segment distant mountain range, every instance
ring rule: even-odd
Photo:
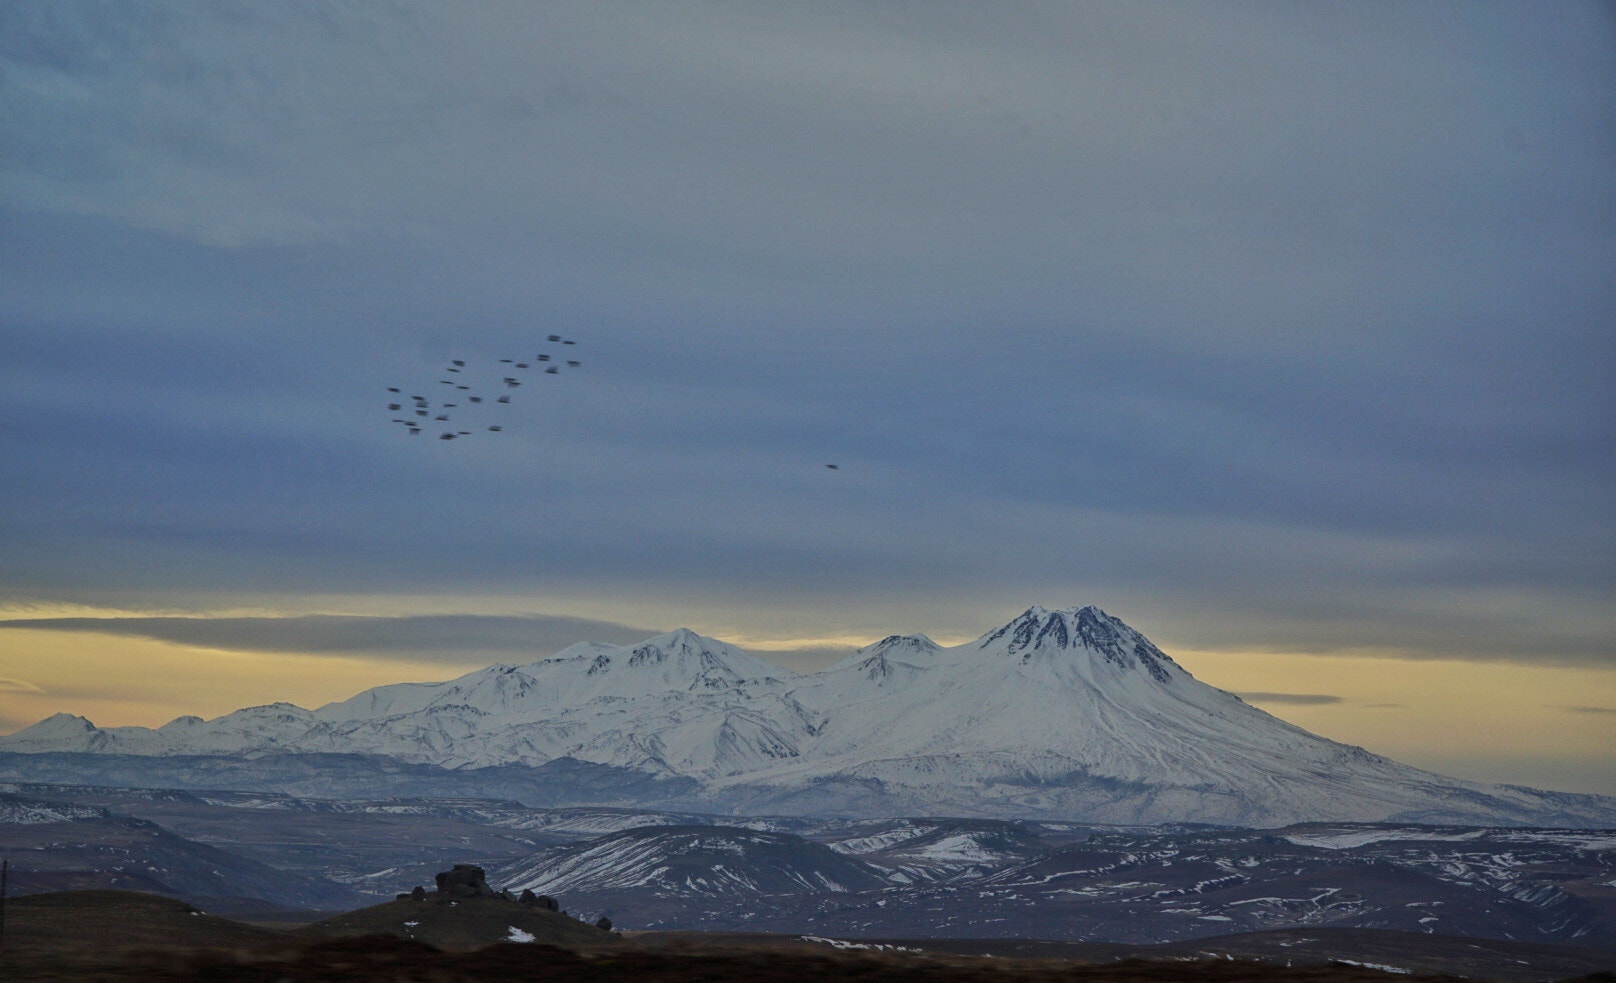
[[[1319,822],[1257,831],[1176,823],[1152,828],[988,819],[741,817],[589,808],[527,808],[508,801],[465,799],[309,799],[271,793],[128,789],[0,781],[0,855],[9,856],[12,893],[114,887],[169,894],[212,911],[260,921],[284,918],[288,908],[343,909],[396,897],[461,861],[484,867],[490,886],[546,894],[589,923],[604,913],[620,928],[773,933],[881,940],[954,937],[962,945],[1017,939],[1015,952],[1030,939],[1151,944],[1200,940],[1214,951],[1234,943],[1229,933],[1259,933],[1281,963],[1342,932],[1354,939],[1336,954],[1375,964],[1523,983],[1581,975],[1616,966],[1616,831]],[[1430,959],[1444,951],[1481,959],[1464,965]],[[1604,947],[1577,955],[1561,946]]]
[[[989,820],[901,819],[793,826],[769,820],[740,820],[738,825],[644,825],[540,850],[528,857],[490,867],[489,878],[517,890],[527,886],[633,927],[824,933],[886,938],[932,936],[1094,939],[1146,943],[1285,927],[1350,927],[1600,946],[1610,939],[1616,907],[1608,884],[1613,837],[1610,832],[1430,826],[1306,824],[1262,831],[1183,826],[1121,829]]]
[[[887,637],[819,673],[798,677],[726,644],[682,629],[628,647],[585,642],[528,665],[495,665],[443,683],[386,685],[312,711],[284,703],[248,708],[211,720],[184,716],[160,728],[99,728],[82,717],[60,713],[0,741],[0,751],[26,755],[58,776],[73,772],[204,788],[228,775],[230,788],[249,787],[256,773],[269,788],[335,796],[374,794],[387,774],[416,794],[436,785],[445,794],[491,794],[542,804],[590,803],[747,814],[864,816],[937,815],[1144,824],[1188,821],[1264,828],[1308,821],[1420,822],[1577,827],[1616,827],[1616,798],[1463,781],[1427,772],[1311,734],[1196,679],[1138,632],[1094,606],[1051,611],[1037,606],[973,642],[945,648],[920,635]]]

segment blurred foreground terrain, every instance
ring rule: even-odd
[[[560,912],[498,898],[399,900],[298,927],[256,925],[210,916],[180,901],[130,891],[55,892],[14,899],[7,905],[6,934],[0,945],[0,978],[9,981],[400,981],[661,981],[798,979],[880,981],[926,980],[1063,981],[1332,981],[1368,983],[1394,976],[1511,981],[1580,979],[1610,981],[1612,960],[1570,947],[1438,942],[1404,933],[1329,932],[1322,939],[1290,935],[1153,947],[959,940],[944,945],[838,940],[819,937],[680,933],[621,934],[583,924]],[[1398,961],[1399,965],[1340,955],[1342,951]]]

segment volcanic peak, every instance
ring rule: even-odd
[[[1035,654],[1047,649],[1063,650],[1082,647],[1121,668],[1141,667],[1160,683],[1171,683],[1172,673],[1168,667],[1176,665],[1171,658],[1128,625],[1093,605],[1052,611],[1036,604],[1007,624],[984,636],[978,643],[979,650],[1007,637],[1006,653],[1012,655],[1020,654],[1022,663],[1029,662]]]

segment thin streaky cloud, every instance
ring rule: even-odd
[[[1330,705],[1344,703],[1344,698],[1335,695],[1256,691],[1240,691],[1235,694],[1250,703],[1272,703],[1294,705]]]
[[[91,617],[0,620],[0,628],[104,634],[143,638],[195,647],[258,652],[387,655],[402,657],[438,657],[448,654],[498,654],[537,659],[583,640],[630,645],[659,631],[581,618],[542,616],[431,615],[405,616],[308,615],[279,617]]]

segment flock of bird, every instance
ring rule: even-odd
[[[462,359],[453,359],[443,368],[435,384],[425,390],[406,393],[405,386],[387,386],[387,410],[392,413],[391,422],[417,437],[432,430],[439,440],[450,441],[482,433],[501,433],[505,427],[497,411],[511,403],[513,393],[530,380],[579,368],[582,362],[565,356],[571,354],[565,346],[576,346],[576,340],[551,333],[546,340],[553,347],[527,358],[501,358],[485,365],[473,365]],[[840,470],[838,465],[830,462],[824,466],[830,470]],[[437,389],[436,400],[425,393],[432,389]]]
[[[428,430],[437,432],[437,440],[454,440],[480,433],[498,433],[504,430],[503,422],[490,422],[490,414],[511,403],[512,394],[528,381],[542,375],[553,375],[580,367],[581,361],[566,357],[566,349],[553,348],[526,358],[501,358],[487,366],[472,366],[464,359],[453,359],[442,371],[436,400],[421,392],[406,393],[403,387],[387,386],[389,412],[404,415],[391,417],[391,422],[406,429],[410,436],[419,436]],[[551,333],[546,339],[552,346],[575,346],[575,340]]]

